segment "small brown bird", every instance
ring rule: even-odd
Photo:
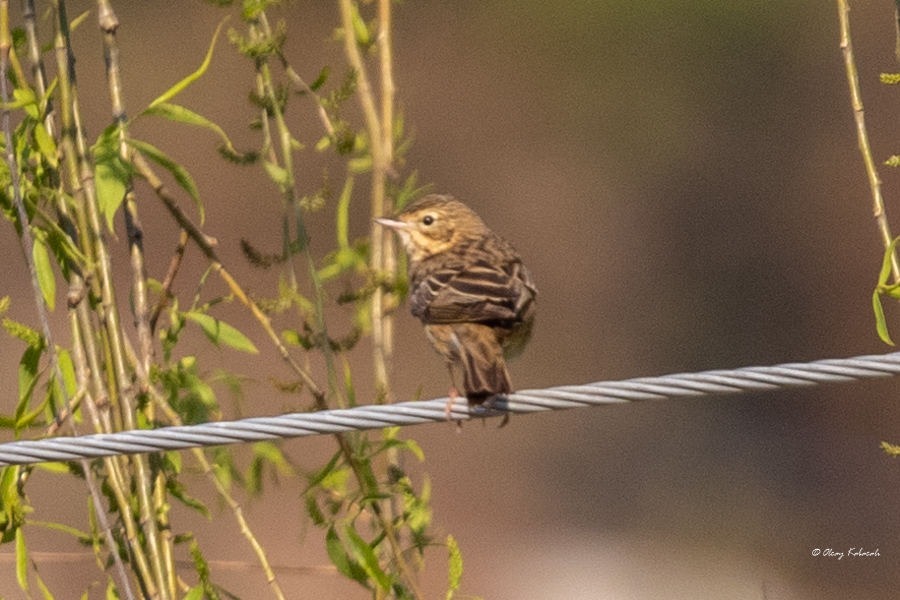
[[[409,256],[410,305],[412,314],[423,322],[428,337],[434,347],[447,361],[451,379],[451,404],[456,394],[453,373],[455,367],[462,371],[465,394],[470,406],[491,405],[495,396],[512,393],[512,386],[504,361],[520,354],[531,336],[536,312],[536,288],[519,255],[508,242],[490,230],[474,211],[451,196],[433,194],[416,201],[392,219],[375,219],[379,224],[392,229],[398,234]]]

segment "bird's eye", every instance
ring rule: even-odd
[[[425,226],[429,226],[433,224],[435,220],[434,216],[429,215],[425,215],[427,216],[423,217],[422,222]]]

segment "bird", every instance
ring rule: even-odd
[[[479,216],[465,204],[449,195],[430,194],[412,203],[392,218],[377,218],[375,222],[397,233],[408,256],[409,303],[412,315],[422,321],[427,336],[434,348],[446,361],[451,380],[447,415],[449,421],[453,402],[458,395],[453,370],[462,372],[464,394],[470,407],[495,408],[495,400],[513,392],[505,361],[520,355],[531,336],[535,322],[537,290],[530,273],[511,244],[488,228]],[[506,412],[501,427],[508,422],[509,416]]]

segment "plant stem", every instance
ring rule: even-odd
[[[24,251],[30,274],[38,312],[53,374],[56,378],[60,392],[69,415],[69,424],[74,436],[77,433],[66,386],[59,363],[46,312],[46,308],[37,278],[37,272],[32,253],[33,243],[30,230],[30,226],[22,197],[19,183],[18,166],[15,155],[9,120],[9,93],[7,87],[7,68],[11,43],[9,24],[8,0],[0,0],[0,100],[3,104],[2,113],[2,126],[6,151],[6,160],[9,168],[14,199],[21,226]],[[126,598],[133,599],[134,595],[123,562],[116,551],[117,547],[102,500],[88,460],[80,461],[91,497],[96,507],[96,514],[120,579],[120,587]]]
[[[390,1],[379,0],[379,29],[378,40],[381,57],[382,111],[379,117],[374,96],[357,42],[353,26],[354,6],[351,0],[340,0],[345,49],[348,60],[356,73],[360,100],[369,134],[373,165],[371,210],[373,218],[384,216],[391,208],[385,192],[387,174],[392,171],[393,149],[393,102],[394,88],[392,72]],[[392,321],[385,314],[385,292],[379,285],[372,297],[372,322],[376,392],[379,402],[390,401],[389,364],[391,349]],[[392,522],[393,507],[387,502],[384,509],[377,501],[370,504],[384,533],[400,573],[417,598],[423,598],[414,573],[403,556],[403,552]],[[371,249],[370,268],[376,277],[380,277],[386,272],[388,264],[395,269],[392,244],[385,242],[384,229],[373,222],[371,229]],[[345,450],[361,489],[367,489],[366,479],[354,457]],[[386,259],[386,249],[390,252],[391,258]],[[396,456],[388,458],[390,463],[396,460]],[[378,490],[368,490],[374,494]]]
[[[857,70],[851,42],[849,19],[849,6],[847,0],[837,0],[840,24],[840,46],[842,50],[856,126],[859,149],[862,155],[868,178],[873,201],[873,214],[876,220],[876,224],[886,250],[890,247],[893,238],[886,214],[885,207],[881,192],[881,183],[872,154],[867,132]],[[900,282],[900,263],[895,252],[891,253],[892,270],[895,283]]]
[[[143,247],[143,232],[138,215],[137,206],[133,185],[129,182],[124,203],[124,214],[132,267],[133,285],[132,297],[140,351],[140,359],[135,370],[141,392],[146,393],[150,386],[149,376],[153,352],[149,323],[149,315]],[[172,557],[172,548],[162,548],[164,542],[161,538],[156,516],[164,511],[165,501],[157,504],[158,496],[151,491],[152,480],[147,455],[139,455],[132,459],[134,470],[134,482],[137,489],[140,509],[140,520],[143,525],[153,573],[161,600],[169,600],[176,592],[170,588],[168,573],[175,571],[174,563],[164,561],[164,556]],[[122,84],[119,66],[119,54],[116,34],[119,22],[109,0],[98,0],[98,21],[103,36],[105,61],[114,122],[118,128],[120,156],[127,160],[128,150],[126,142],[127,122],[122,92]],[[130,412],[132,408],[129,403],[122,408]]]

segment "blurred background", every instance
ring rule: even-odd
[[[397,101],[416,140],[401,171],[465,201],[520,250],[540,289],[537,335],[510,372],[519,389],[681,372],[888,352],[875,333],[871,299],[883,253],[854,129],[834,3],[694,0],[648,0],[429,2],[409,0],[395,6]],[[519,417],[499,431],[496,422],[424,426],[404,431],[424,449],[438,537],[453,533],[466,561],[461,593],[492,600],[575,598],[631,599],[716,598],[767,600],[895,597],[900,585],[900,464],[879,450],[881,440],[900,443],[897,380],[708,399],[690,399]],[[138,121],[132,130],[188,166],[207,205],[206,232],[218,238],[220,255],[256,293],[275,295],[277,273],[250,270],[239,253],[239,237],[278,252],[280,199],[259,168],[238,169],[218,159],[213,136],[162,122]],[[117,2],[127,109],[133,114],[200,64],[222,11],[201,2]],[[290,597],[366,598],[364,590],[316,568],[329,563],[317,533],[306,524],[299,479],[282,479],[246,509]],[[855,2],[850,21],[875,161],[900,153],[900,89],[878,84],[878,73],[900,71],[894,56],[893,2]],[[265,377],[291,377],[256,326],[238,306],[226,306],[217,314],[243,329],[263,351],[257,358],[215,349],[199,334],[181,350],[199,353],[207,371],[226,367],[255,378],[245,386],[247,402],[234,410],[223,388],[221,400],[232,416],[274,414],[303,407],[304,399],[275,394]],[[253,83],[252,65],[222,40],[207,74],[177,100],[223,126],[241,148],[254,147],[258,137],[245,126],[257,113],[245,98]],[[346,65],[332,30],[340,23],[336,4],[299,0],[269,14],[288,21],[288,58],[308,81],[328,63],[337,82]],[[447,395],[446,369],[405,307],[398,311],[394,375],[397,400]],[[96,15],[92,14],[73,34],[87,130],[95,138],[110,121]],[[97,576],[88,556],[63,534],[32,529],[28,550],[71,554],[39,561],[42,576],[54,590],[81,590]],[[40,521],[66,519],[84,528],[85,488],[38,472],[29,488]],[[0,296],[12,295],[11,317],[33,324],[37,321],[18,240],[6,222],[0,234]],[[209,560],[253,562],[251,552],[226,511],[210,523],[178,510],[179,528],[196,532]],[[163,278],[178,232],[145,187],[140,191],[150,274]],[[299,189],[315,190],[328,161],[311,150],[322,131],[309,105],[296,100],[288,117],[309,149],[296,157]],[[213,578],[244,598],[269,597],[263,576],[252,567],[213,564]],[[21,344],[3,336],[0,352],[0,411],[13,412]],[[333,441],[325,438],[285,442],[284,449],[301,465],[311,469],[332,455]],[[447,555],[438,549],[428,553],[424,586],[432,597],[444,596]],[[900,172],[880,167],[889,218],[900,232]],[[313,242],[323,252],[334,244],[331,207],[309,218]],[[191,246],[176,291],[190,298],[205,264]],[[20,598],[7,546],[0,552],[0,596]],[[359,237],[368,233],[367,185],[357,185],[352,227]],[[363,346],[353,361],[361,398],[371,397],[369,355]],[[812,552],[863,547],[881,556],[828,558]],[[122,233],[114,259],[124,283],[129,278]],[[198,477],[195,493],[217,505],[204,480]],[[69,2],[69,15],[96,8],[89,2]],[[897,338],[899,311],[892,304],[887,313]],[[211,281],[207,296],[226,291]],[[338,186],[344,172],[329,171]]]

